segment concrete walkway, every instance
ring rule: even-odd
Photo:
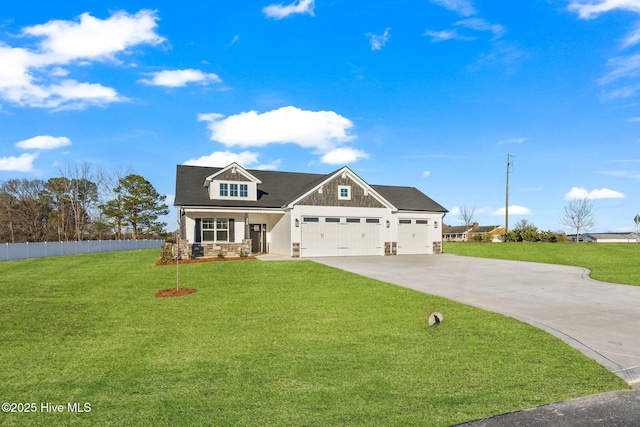
[[[440,296],[512,317],[552,333],[633,385],[640,385],[640,287],[599,282],[589,278],[589,271],[583,268],[534,263],[477,258],[444,254],[440,255],[412,255],[377,257],[343,257],[313,258],[314,261],[379,280],[430,294]]]

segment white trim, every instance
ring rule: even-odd
[[[215,206],[207,207],[206,206],[200,207],[188,207],[182,206],[181,208],[187,213],[217,212],[240,213],[248,213],[277,214],[283,214],[288,210],[284,209],[274,208],[273,209],[259,208],[253,208],[249,207],[245,208],[235,208]]]

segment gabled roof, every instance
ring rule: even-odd
[[[397,186],[371,185],[376,191],[400,210],[413,211],[448,212],[448,210],[427,196],[415,187]]]
[[[261,182],[258,186],[258,201],[242,200],[213,200],[209,198],[209,193],[204,184],[206,179],[217,174],[226,168],[178,165],[176,172],[176,187],[174,205],[179,206],[201,207],[272,208],[281,208],[298,199],[343,169],[339,169],[329,174],[320,174],[255,170],[244,170]],[[369,185],[373,190],[400,210],[442,212],[448,211],[414,187],[404,187]]]
[[[471,231],[472,234],[477,233],[489,233],[501,227],[503,227],[499,225],[492,225],[488,226],[479,226]]]
[[[443,230],[443,233],[448,234],[461,234],[469,232],[471,229],[471,227],[463,226],[445,226]]]
[[[309,188],[303,193],[289,203],[289,207],[293,207],[297,203],[316,191],[321,187],[329,183],[339,176],[348,176],[349,179],[366,190],[368,194],[390,209],[396,210],[398,208],[394,205],[371,186],[364,181],[356,174],[347,167],[343,167],[329,174],[325,175],[323,179],[316,180],[310,188]]]
[[[228,171],[233,171],[233,173],[238,173],[242,175],[249,180],[256,183],[261,183],[261,181],[254,176],[241,166],[234,162],[226,167],[219,170],[205,179],[205,185],[208,185],[211,181],[224,174]]]

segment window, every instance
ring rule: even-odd
[[[229,196],[232,197],[238,197],[238,184],[232,183],[230,186]]]
[[[228,184],[226,183],[220,183],[220,196],[223,197],[227,197],[228,195]]]
[[[377,224],[381,223],[379,222],[381,221],[377,218],[367,218],[366,221],[366,223]]]
[[[338,223],[340,222],[340,218],[325,218],[325,222]]]
[[[339,186],[338,189],[339,193],[338,194],[338,199],[343,200],[350,200],[351,198],[351,186]]]
[[[215,241],[215,219],[211,218],[202,218],[202,241]]]
[[[229,240],[229,220],[226,218],[203,218],[201,223],[202,231],[202,240],[203,242],[207,241],[212,242],[214,241],[219,242],[225,242]]]
[[[416,220],[416,224],[424,225],[428,225],[428,220]]]
[[[228,241],[229,231],[229,223],[228,219],[222,219],[218,218],[217,220],[216,218],[216,241]]]
[[[409,219],[400,219],[399,222],[399,224],[411,224],[411,220]]]
[[[248,197],[248,185],[246,184],[240,184],[240,197]]]
[[[346,222],[349,223],[360,223],[360,218],[346,218]]]
[[[308,223],[312,222],[316,223],[319,222],[319,218],[315,217],[303,217],[303,222],[307,222]]]

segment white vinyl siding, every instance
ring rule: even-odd
[[[289,211],[282,216],[280,216],[272,223],[268,238],[269,242],[269,252],[272,253],[287,255],[291,255],[291,212]]]

